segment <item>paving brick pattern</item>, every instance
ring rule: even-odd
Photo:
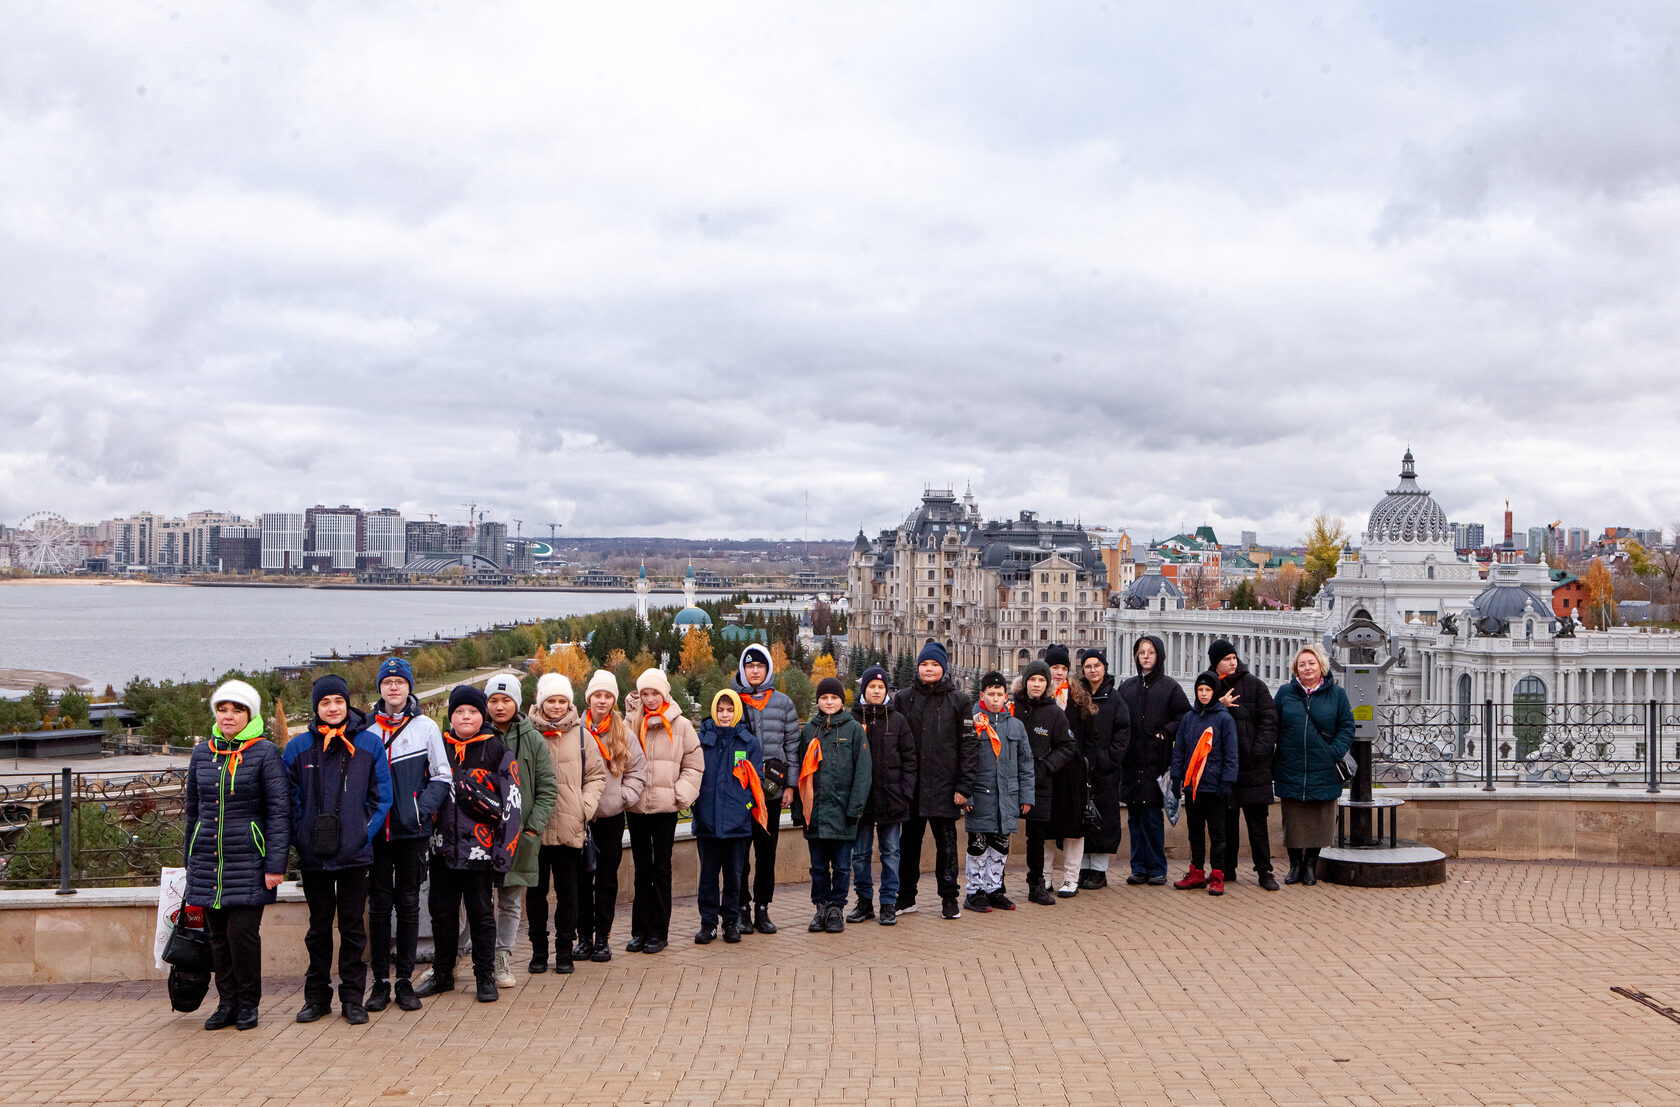
[[[1675,924],[1680,911],[1680,872],[1663,868],[1453,861],[1446,886],[1414,890],[1296,889],[1262,893],[1247,875],[1222,899],[1165,888],[1108,888],[1057,904],[947,921],[919,912],[892,929],[864,923],[839,936],[807,934],[803,887],[786,887],[775,904],[783,932],[733,945],[692,946],[693,901],[677,905],[672,948],[657,956],[618,954],[612,963],[527,980],[493,1006],[458,993],[432,1001],[417,1015],[388,1010],[356,1029],[336,1017],[297,1026],[298,980],[269,982],[257,1031],[204,1033],[197,1017],[173,1014],[157,983],[0,989],[0,1101],[21,1103],[628,1104],[1132,1105],[1680,1104],[1680,1025],[1608,991],[1624,984],[1680,1007]]]

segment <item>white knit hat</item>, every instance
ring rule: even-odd
[[[657,690],[668,699],[671,697],[671,689],[667,675],[664,671],[656,667],[651,667],[638,676],[636,683],[636,690],[640,691],[650,688]]]
[[[614,674],[608,670],[603,668],[595,670],[587,685],[586,694],[586,699],[598,691],[606,691],[611,693],[616,701],[619,695],[618,683]]]
[[[253,686],[244,681],[235,679],[225,682],[214,690],[210,698],[212,710],[218,703],[231,702],[246,707],[252,719],[260,718],[261,712],[261,696]]]
[[[537,683],[535,695],[535,704],[539,706],[555,695],[563,696],[569,702],[574,700],[574,689],[568,677],[563,674],[550,672],[540,676]]]
[[[522,701],[522,685],[520,679],[513,675],[504,673],[493,676],[487,681],[484,689],[486,698],[499,693],[509,696],[517,707]]]

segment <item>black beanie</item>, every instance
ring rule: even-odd
[[[458,706],[468,705],[476,708],[483,717],[488,715],[487,698],[482,690],[470,684],[459,684],[452,689],[448,701],[448,709],[451,716]]]
[[[1022,680],[1022,692],[1025,693],[1025,685],[1027,680],[1036,675],[1045,679],[1047,683],[1045,695],[1048,695],[1050,690],[1047,684],[1051,681],[1050,665],[1045,661],[1035,660],[1028,663],[1023,669],[1021,674]]]
[[[865,692],[871,682],[877,680],[881,681],[885,689],[890,692],[891,688],[891,682],[885,669],[877,664],[865,669],[858,681],[860,693]]]
[[[1196,677],[1195,684],[1196,689],[1206,684],[1215,694],[1216,699],[1220,680],[1214,672],[1203,672]]]
[[[819,698],[825,695],[834,695],[844,699],[844,686],[836,677],[825,677],[818,683],[815,695]]]
[[[334,674],[328,674],[316,679],[313,683],[311,691],[312,710],[318,712],[320,701],[328,695],[337,695],[344,697],[348,706],[349,700],[349,689],[346,680],[341,676]]]
[[[1230,641],[1221,638],[1212,642],[1208,649],[1210,668],[1216,669],[1222,660],[1229,656],[1236,655],[1238,651]]]
[[[980,686],[982,691],[994,687],[1008,688],[1008,682],[1001,672],[993,670],[986,673],[981,679]]]
[[[1078,657],[1081,668],[1085,661],[1093,657],[1097,658],[1104,665],[1105,671],[1108,667],[1108,662],[1105,649],[1100,648],[1092,648],[1080,649]]]
[[[1048,647],[1043,658],[1044,663],[1048,666],[1060,665],[1064,667],[1071,667],[1070,655],[1067,645],[1055,644]]]

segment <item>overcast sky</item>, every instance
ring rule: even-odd
[[[1162,536],[1200,523],[1292,542],[1319,510],[1345,516],[1357,533],[1411,443],[1422,478],[1453,519],[1496,523],[1506,497],[1527,524],[1668,526],[1680,516],[1680,280],[1680,12],[1661,4],[905,4],[12,4],[0,55],[0,521],[46,507],[83,522],[137,510],[282,510],[345,502],[460,520],[464,504],[585,535],[796,536],[834,536],[895,525],[928,485],[971,486],[988,516],[1028,509]]]

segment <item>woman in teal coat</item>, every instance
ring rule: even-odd
[[[1301,647],[1291,665],[1292,676],[1273,697],[1279,716],[1278,742],[1273,767],[1273,785],[1281,803],[1285,844],[1291,862],[1285,883],[1316,885],[1316,866],[1320,849],[1331,844],[1338,802],[1344,788],[1336,766],[1349,752],[1356,727],[1347,694],[1332,680],[1325,651],[1311,644]]]

